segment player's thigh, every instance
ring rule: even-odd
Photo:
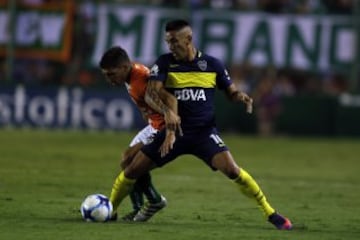
[[[130,164],[127,166],[125,168],[124,172],[126,177],[133,179],[137,179],[138,178],[144,174],[148,172],[155,167],[155,166],[154,162],[141,151],[138,151],[138,152],[134,157]]]
[[[220,137],[217,132],[218,131],[214,128],[204,134],[200,134],[197,138],[200,143],[194,150],[195,155],[197,156],[210,166],[213,170],[219,170],[223,173],[230,178],[236,178],[239,173],[239,168],[233,158],[227,147],[224,142]]]
[[[122,156],[121,162],[120,164],[123,169],[131,163],[134,157],[144,145],[151,143],[151,142],[158,131],[158,130],[154,128],[150,125],[148,125],[141,130],[140,130],[132,140],[129,146],[125,151]]]
[[[124,152],[122,156],[121,162],[121,166],[123,169],[130,164],[134,157],[144,145],[142,142],[140,142],[136,144],[127,148]]]
[[[154,128],[150,125],[148,125],[141,130],[140,130],[132,140],[130,143],[130,147],[131,147],[141,142],[142,143],[145,145],[151,143],[158,130]]]
[[[178,157],[179,156],[185,154],[189,154],[191,153],[187,150],[188,148],[189,142],[187,138],[183,137],[177,137],[172,149],[165,156],[161,156],[160,148],[164,141],[166,135],[166,131],[167,130],[163,129],[156,134],[154,140],[149,144],[144,146],[141,150],[149,159],[151,159],[157,167],[161,167],[172,161]]]
[[[225,144],[218,135],[216,129],[214,128],[212,129],[208,129],[191,136],[191,140],[190,138],[188,143],[193,145],[192,150],[192,154],[196,156],[205,162],[208,166],[214,170],[215,170],[219,169],[215,166],[214,166],[212,162],[215,155],[222,152],[227,151],[228,149]]]

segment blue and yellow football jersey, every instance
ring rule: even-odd
[[[185,62],[176,60],[171,53],[160,56],[152,67],[150,74],[150,80],[162,81],[166,89],[176,97],[178,101],[178,111],[181,118],[182,126],[183,130],[190,130],[199,128],[215,126],[214,97],[215,93],[215,88],[224,89],[228,87],[232,82],[227,71],[223,65],[218,59],[202,53],[198,51],[194,60]]]

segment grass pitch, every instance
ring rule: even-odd
[[[280,138],[245,137],[237,135],[222,135],[240,166],[246,168],[257,180],[273,206],[293,221],[296,227],[293,231],[278,231],[265,221],[255,204],[238,192],[234,185],[218,172],[213,172],[200,161],[191,156],[181,157],[163,168],[153,171],[153,180],[158,189],[166,196],[169,202],[168,207],[146,223],[89,223],[82,221],[78,208],[85,196],[92,193],[102,193],[108,196],[113,181],[118,172],[118,164],[121,153],[127,146],[134,133],[124,132],[92,132],[13,130],[0,130],[0,239],[50,239],[54,240],[111,239],[144,239],[149,240],[168,239],[195,239],[199,240],[220,239],[304,239],[308,240],[353,239],[360,239],[360,139]],[[119,211],[122,215],[131,209],[127,198]]]

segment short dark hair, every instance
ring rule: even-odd
[[[121,64],[125,62],[130,62],[130,59],[127,53],[124,49],[119,46],[114,46],[107,50],[103,55],[99,63],[100,67],[104,69],[115,68]]]
[[[167,23],[165,27],[165,30],[166,32],[171,31],[176,31],[180,30],[185,27],[190,26],[189,22],[185,20],[181,19],[176,19],[178,20],[174,20],[167,22]]]

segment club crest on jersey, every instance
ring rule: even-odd
[[[198,66],[200,69],[200,70],[205,71],[207,68],[207,61],[205,60],[201,60],[197,62]]]

